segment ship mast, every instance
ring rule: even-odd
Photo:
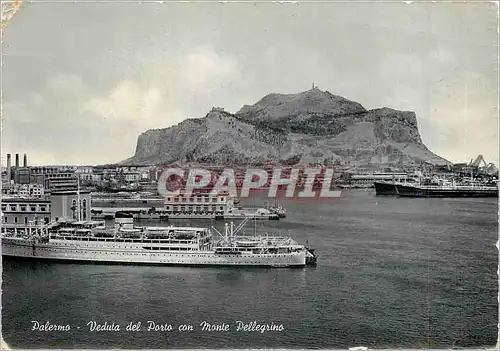
[[[231,220],[230,227],[231,239],[231,243],[233,243],[234,239],[234,224]]]

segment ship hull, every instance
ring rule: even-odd
[[[451,188],[431,188],[402,185],[395,185],[396,195],[403,197],[449,197],[478,197],[482,198],[489,197],[498,197],[498,189],[492,187],[491,189],[481,188],[468,188],[463,189]]]
[[[84,247],[69,243],[50,242],[46,243],[34,243],[22,239],[2,238],[2,256],[6,257],[27,259],[41,261],[55,261],[81,263],[108,264],[133,265],[178,266],[194,266],[198,267],[209,266],[244,266],[267,267],[304,267],[306,263],[306,252],[295,252],[283,254],[244,254],[236,256],[219,255],[212,251],[194,251],[182,253],[163,252],[157,251],[152,252],[131,244],[125,247],[117,248],[110,246],[88,245]]]
[[[397,195],[397,192],[395,184],[391,183],[381,182],[374,182],[375,191],[377,196],[393,196]]]

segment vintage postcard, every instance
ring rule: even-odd
[[[418,349],[497,348],[498,334],[498,167],[499,163],[498,66],[498,2],[325,2],[27,1],[2,1],[1,98],[1,248],[2,256],[1,325],[2,349]]]

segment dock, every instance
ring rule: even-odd
[[[179,212],[175,213],[169,212],[164,208],[130,207],[102,207],[98,208],[92,208],[92,219],[96,220],[109,219],[114,219],[116,212],[127,212],[132,214],[135,219],[154,220],[185,219],[214,219],[218,220],[229,219],[242,219],[246,218],[258,220],[277,220],[281,217],[274,213],[263,213],[250,209],[244,209],[240,211],[236,211],[223,213],[185,212]]]

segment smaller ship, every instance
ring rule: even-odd
[[[276,198],[273,206],[267,206],[269,211],[274,214],[278,216],[278,218],[285,218],[286,216],[286,209],[282,206],[280,204],[278,200]]]
[[[280,206],[273,206],[269,208],[269,210],[270,212],[275,214],[280,218],[285,218],[286,216],[286,210],[284,207]]]

